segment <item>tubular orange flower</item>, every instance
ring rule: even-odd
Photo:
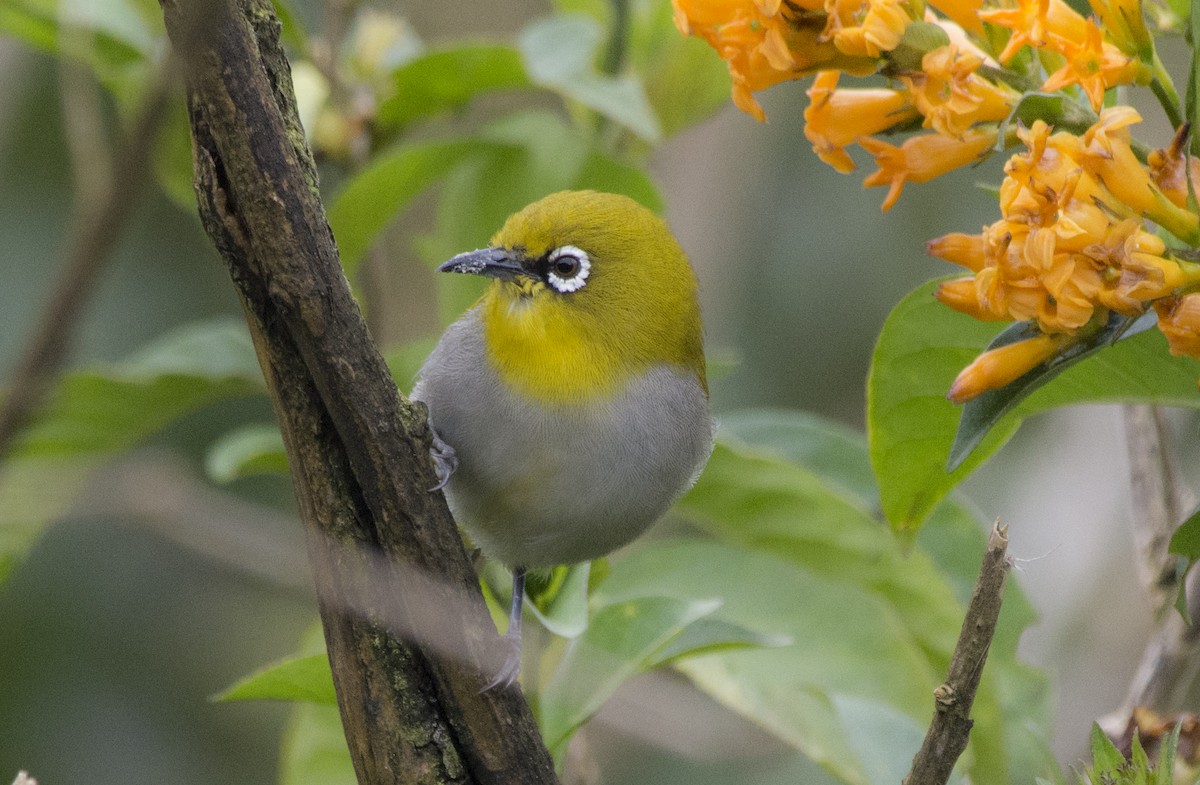
[[[1042,335],[1030,339],[1010,344],[987,351],[980,355],[958,375],[946,396],[954,403],[962,403],[990,390],[1002,387],[1014,381],[1032,369],[1056,355],[1067,342],[1063,336]]]
[[[1098,120],[1082,137],[1086,153],[1083,159],[1084,166],[1100,180],[1108,191],[1137,215],[1147,217],[1181,239],[1193,244],[1200,240],[1200,218],[1186,209],[1181,209],[1163,194],[1151,179],[1149,171],[1140,162],[1131,148],[1129,126],[1141,122],[1141,116],[1129,106],[1115,106],[1102,111]]]
[[[980,301],[976,278],[968,277],[940,283],[934,293],[934,297],[944,304],[953,309],[971,316],[981,321],[999,321],[1008,319],[1007,314],[997,313],[984,306]]]
[[[982,4],[981,0],[936,0],[928,3],[962,28],[972,33],[982,34],[983,26],[978,14]]]
[[[990,131],[969,131],[960,140],[938,134],[924,134],[909,138],[900,147],[866,136],[858,141],[873,156],[879,169],[864,180],[864,187],[886,186],[890,188],[881,208],[886,213],[895,204],[907,182],[921,183],[978,160],[996,141],[997,133],[994,129]]]
[[[952,233],[926,242],[926,253],[959,265],[976,272],[985,265],[985,248],[982,235],[970,235],[963,233]]]
[[[1114,45],[1103,40],[1100,28],[1089,20],[1085,20],[1086,31],[1083,40],[1078,42],[1062,39],[1054,48],[1066,57],[1066,63],[1045,81],[1042,90],[1052,92],[1077,83],[1090,100],[1093,110],[1100,111],[1105,91],[1112,87],[1141,80],[1149,81],[1150,73],[1139,61],[1125,54]]]
[[[922,71],[900,76],[901,80],[909,90],[913,104],[925,118],[924,126],[947,136],[960,137],[975,123],[1004,120],[1019,97],[1009,88],[994,84],[975,73],[984,60],[973,54],[959,51],[954,45],[945,45],[927,53],[922,57]]]
[[[1012,30],[1010,38],[999,58],[1003,62],[1007,62],[1024,46],[1045,47],[1052,37],[1068,41],[1083,41],[1086,36],[1087,20],[1072,9],[1062,0],[1016,0],[1016,7],[978,12],[978,16],[983,21]]]
[[[838,68],[860,74],[873,73],[875,61],[847,57],[814,26],[792,24],[790,7],[777,0],[672,0],[676,25],[681,33],[702,38],[727,62],[732,82],[732,97],[735,105],[762,123],[766,115],[752,94],[780,82],[801,77],[819,68]],[[804,3],[795,6],[804,9]]]
[[[895,48],[899,43],[905,28],[913,19],[906,5],[900,0],[825,0],[825,8],[828,14],[828,20],[823,36],[832,40],[838,50],[848,55],[875,58]]]
[[[917,116],[917,112],[908,102],[906,95],[900,91],[882,88],[870,89],[837,89],[840,71],[820,71],[807,93],[811,101],[804,113],[805,124],[804,133],[820,159],[842,173],[848,173],[856,167],[844,148],[861,136],[870,136],[911,120]]]
[[[1165,298],[1155,302],[1159,329],[1167,338],[1170,351],[1173,355],[1200,358],[1200,293],[1193,293],[1180,297]]]

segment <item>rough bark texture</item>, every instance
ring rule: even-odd
[[[349,746],[360,783],[555,783],[552,765],[524,699],[516,689],[479,694],[485,680],[475,665],[494,645],[496,635],[443,497],[427,490],[434,485],[423,411],[401,399],[350,295],[318,195],[315,169],[296,115],[289,68],[279,43],[279,26],[268,0],[161,0],[169,34],[185,65],[200,214],[236,283],[282,428],[306,531],[330,659]],[[423,637],[422,618],[461,615],[440,626],[436,646]],[[382,559],[394,567],[397,586],[374,583]]]
[[[935,712],[923,744],[915,757],[909,774],[903,781],[904,785],[943,785],[948,781],[954,766],[967,744],[973,723],[970,713],[990,647],[1001,607],[1004,586],[1010,565],[1007,555],[1007,528],[996,523],[992,528],[979,574],[951,660],[946,680],[934,692]]]

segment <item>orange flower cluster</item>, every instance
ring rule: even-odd
[[[865,75],[874,71],[879,53],[898,42],[908,18],[898,0],[871,0],[860,6],[857,0],[828,0],[833,10],[825,14],[821,1],[787,2],[780,0],[672,0],[676,26],[683,35],[694,35],[708,42],[727,63],[732,80],[732,96],[736,106],[762,122],[766,115],[752,94],[785,80],[797,79],[820,68],[839,68]]]
[[[1170,309],[1157,303],[1191,285],[1200,284],[1200,266],[1174,257],[1160,238],[1144,229],[1143,218],[1148,218],[1193,243],[1200,239],[1200,224],[1196,216],[1172,201],[1133,154],[1128,127],[1142,119],[1132,108],[1121,106],[1103,111],[1095,124],[1082,136],[1052,131],[1042,120],[1018,134],[1028,150],[1009,159],[1000,193],[1001,219],[974,236],[954,234],[929,242],[928,252],[970,269],[973,275],[942,284],[935,294],[946,305],[983,320],[1035,320],[1047,339],[1018,350],[1011,346],[981,355],[956,381],[950,392],[951,400],[964,401],[986,390],[1005,385],[1043,361],[1082,329],[1106,322],[1110,311],[1132,316],[1142,314],[1154,303],[1163,322],[1176,325],[1172,348],[1200,347],[1200,303],[1190,305],[1186,296]],[[1174,171],[1164,150],[1162,172]]]
[[[1174,255],[1146,223],[1151,222],[1190,246],[1200,246],[1200,221],[1189,204],[1189,181],[1200,184],[1200,163],[1185,154],[1185,131],[1169,148],[1138,157],[1128,128],[1142,119],[1128,106],[1103,109],[1107,91],[1122,84],[1152,85],[1168,116],[1176,122],[1183,110],[1147,31],[1141,0],[1089,0],[1093,15],[1085,18],[1064,0],[992,0],[984,11],[981,0],[672,0],[679,30],[705,39],[729,63],[735,104],[761,121],[765,115],[752,93],[774,84],[816,71],[805,113],[805,134],[820,159],[844,174],[856,169],[850,150],[856,143],[874,158],[876,168],[863,185],[887,187],[883,211],[894,206],[907,183],[923,183],[1021,141],[1027,149],[1009,159],[1000,193],[1000,219],[977,235],[951,234],[928,243],[928,252],[968,268],[972,275],[941,285],[936,295],[944,304],[980,319],[1030,321],[1038,327],[1038,336],[987,352],[961,373],[950,391],[951,400],[962,401],[1011,382],[1098,330],[1112,314],[1139,315],[1153,307],[1173,352],[1200,357],[1200,265]],[[858,76],[876,73],[887,77],[888,84],[861,89],[838,86],[843,72]],[[923,130],[895,144],[878,138],[882,134],[914,130]],[[1040,110],[1052,121],[1017,122]],[[1076,130],[1094,120],[1084,134],[1053,128],[1053,122]]]

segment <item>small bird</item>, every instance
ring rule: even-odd
[[[435,435],[434,459],[453,516],[481,549],[513,570],[513,594],[506,640],[511,646],[504,665],[489,687],[512,684],[519,671],[521,614],[526,570],[594,559],[625,545],[645,531],[691,486],[711,451],[713,439],[695,272],[664,221],[628,197],[582,190],[549,195],[511,216],[486,248],[456,255],[437,270],[478,275],[493,279],[478,303],[447,329],[421,369],[411,397],[425,403]]]

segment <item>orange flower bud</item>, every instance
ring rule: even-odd
[[[806,122],[804,133],[820,159],[842,173],[848,173],[856,167],[844,148],[861,136],[869,136],[914,119],[918,115],[902,92],[885,88],[867,89],[837,89],[840,71],[821,71],[817,75],[812,86],[807,92],[811,102],[803,114]]]
[[[989,390],[1001,388],[1014,381],[1040,364],[1055,356],[1061,347],[1069,341],[1068,337],[1057,335],[1042,335],[990,350],[980,355],[957,376],[946,397],[954,403],[963,403]]]
[[[940,283],[934,293],[934,297],[940,302],[955,310],[973,317],[981,321],[998,321],[1007,320],[1007,314],[994,312],[981,303],[978,293],[978,288],[974,276]]]
[[[940,258],[962,266],[973,271],[981,270],[985,263],[984,240],[983,235],[970,235],[963,233],[952,233],[927,241],[925,250],[928,255]]]
[[[970,131],[960,140],[938,134],[927,134],[911,137],[898,147],[870,137],[862,137],[858,142],[874,156],[879,169],[864,180],[864,186],[869,187],[888,185],[889,189],[882,206],[884,212],[890,210],[899,197],[906,182],[925,182],[960,167],[978,161],[995,142],[997,131]]]

